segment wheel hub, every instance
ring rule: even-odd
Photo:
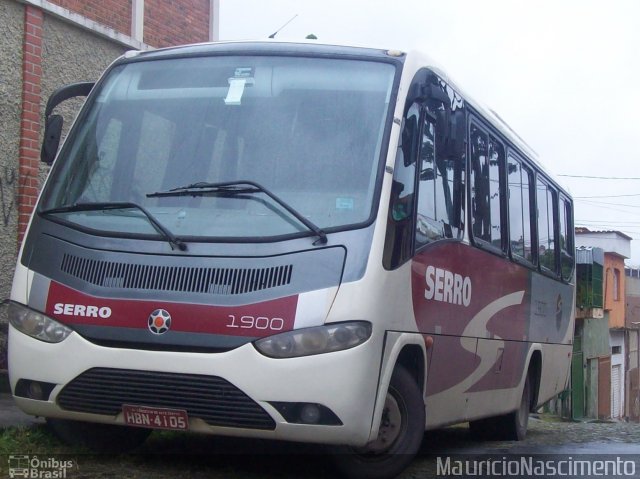
[[[402,416],[400,408],[396,399],[391,394],[387,394],[383,411],[377,439],[367,445],[367,451],[374,453],[382,453],[388,450],[395,442],[400,435],[402,427]]]

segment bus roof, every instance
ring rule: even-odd
[[[405,57],[405,53],[398,50],[389,50],[360,46],[338,45],[324,44],[309,40],[297,42],[283,41],[270,39],[258,41],[228,41],[203,43],[162,48],[153,50],[128,52],[125,57],[134,56],[147,59],[156,58],[167,58],[213,54],[254,53],[261,54],[270,53],[285,54],[338,55],[368,56],[388,59]],[[399,56],[391,55],[387,52],[398,52]]]

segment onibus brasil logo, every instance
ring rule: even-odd
[[[49,479],[63,479],[67,478],[67,470],[74,467],[74,461],[70,460],[60,460],[52,457],[40,458],[38,456],[20,455],[10,455],[8,459],[9,475],[10,478]]]

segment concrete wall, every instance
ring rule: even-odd
[[[48,98],[53,91],[66,84],[82,81],[96,81],[109,64],[125,52],[127,48],[53,17],[45,15],[43,28],[42,87],[42,115]],[[54,112],[64,116],[64,132],[65,136],[80,107],[84,102],[84,98],[76,98],[62,103]]]
[[[0,23],[2,30],[0,37],[0,118],[2,125],[0,132],[0,215],[0,296],[1,300],[9,296],[17,249],[17,205],[18,161],[22,88],[22,49],[24,17],[24,8],[19,4],[11,0],[0,0]],[[3,307],[0,311],[0,369],[6,368],[6,355],[1,353],[6,350],[6,311]]]
[[[96,81],[109,64],[125,52],[127,48],[85,30],[51,16],[45,15],[43,24],[42,77],[42,88],[41,115],[43,115],[47,100],[53,91],[66,84],[83,81]],[[77,113],[84,102],[84,98],[76,98],[65,101],[55,109],[55,113],[61,114],[64,118],[63,141]],[[49,167],[45,164],[41,164],[40,171],[40,188],[48,175]]]
[[[625,327],[630,328],[640,328],[640,278],[625,276]]]
[[[92,81],[97,80],[107,66],[128,49],[87,31],[45,14],[43,33],[43,62],[42,99],[43,109],[49,95],[57,88],[68,83],[80,81]]]
[[[630,328],[640,328],[640,296],[635,296],[627,295],[625,299],[626,308],[625,321],[625,327]]]
[[[625,275],[626,279],[626,282],[625,286],[627,295],[631,295],[640,297],[640,278],[636,277],[630,276]]]

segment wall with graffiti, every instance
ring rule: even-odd
[[[18,161],[20,130],[22,79],[21,70],[22,56],[21,52],[23,37],[23,7],[15,2],[0,0],[0,22],[3,32],[0,44],[0,117],[3,123],[0,132],[0,300],[9,296],[17,249],[17,221]],[[6,313],[3,307],[0,311],[0,370],[6,367],[5,345],[6,325]]]
[[[34,168],[28,168],[20,158],[27,148],[32,157],[36,157],[42,137],[41,122],[47,98],[56,88],[71,82],[96,80],[104,69],[128,48],[47,14],[40,15],[40,24],[34,26],[27,9],[32,8],[13,0],[0,0],[0,24],[3,30],[0,46],[0,116],[2,123],[0,130],[0,301],[9,298],[19,244],[19,218],[23,225],[33,206],[34,200],[49,170],[44,164]],[[4,307],[0,311],[0,370],[6,369],[6,334],[7,328],[6,311]],[[63,115],[65,122],[65,134],[83,101],[64,102],[56,113]],[[40,132],[25,136],[25,121],[37,123]],[[34,98],[34,106],[28,117],[25,116],[25,94]],[[25,202],[24,194],[31,191],[32,198]]]

